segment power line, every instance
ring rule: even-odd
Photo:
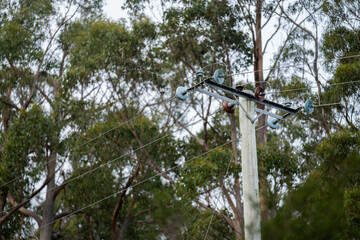
[[[54,223],[59,220],[65,217],[67,217],[84,210],[97,204],[111,198],[124,191],[130,188],[133,188],[144,183],[153,179],[156,177],[168,172],[172,170],[180,167],[180,165],[169,168],[162,173],[158,173],[148,178],[133,185],[123,189],[99,200],[95,202],[85,206],[72,212],[67,215],[61,217],[45,225],[40,227],[41,228],[42,228],[49,225]],[[183,164],[188,163],[211,152],[219,148],[227,145],[238,139],[234,139],[229,141],[210,150],[196,156],[184,162]],[[266,127],[266,125],[263,126],[258,128],[257,127],[256,131]]]
[[[297,68],[299,68],[298,65],[288,64],[288,65],[277,67],[264,69],[260,70],[246,71],[238,73],[235,73],[229,74],[226,76],[231,76],[242,75],[259,72],[269,71],[279,69],[292,67]],[[334,58],[326,60],[322,60],[310,62],[310,64],[319,63],[329,61],[339,60],[343,59],[347,59],[351,58],[360,57],[360,54],[356,55],[352,55],[343,57]],[[266,81],[260,81],[257,83],[264,82],[268,82]]]
[[[288,65],[277,67],[264,69],[260,70],[246,71],[238,73],[231,73],[225,75],[228,77],[239,75],[242,75],[259,72],[269,71],[277,69],[286,68],[292,67],[299,68],[297,65],[289,64]],[[310,62],[310,63],[314,63],[317,62],[317,63],[329,61],[339,60],[343,59],[347,59],[351,58],[360,57],[360,54],[356,55],[352,55],[348,56],[322,60]],[[205,80],[203,81],[193,86],[188,88],[188,91],[192,90],[201,85]],[[218,64],[224,65],[224,63],[219,62],[215,62],[217,63],[210,64],[205,67],[210,66]],[[193,77],[196,77],[196,73],[192,75],[183,79],[189,79]],[[301,88],[297,89],[294,89],[294,91],[299,90],[306,90],[309,88]],[[347,84],[347,82],[343,83],[331,84],[329,85],[336,85]],[[267,83],[270,81],[258,81],[255,83],[259,83],[263,82]],[[211,77],[210,77],[206,79],[207,80],[213,78]],[[359,82],[357,81],[351,81],[354,82]],[[290,90],[284,90],[287,91],[292,91]],[[280,91],[276,92],[279,93],[279,92]]]
[[[282,66],[281,66],[259,70],[245,71],[237,73],[230,73],[225,75],[229,77],[232,76],[243,75],[252,73],[268,71],[279,69],[292,67],[296,68],[300,68],[298,65],[290,64]],[[360,57],[360,54],[356,55],[352,55],[343,57],[334,58],[330,59],[326,59],[310,62],[309,64],[325,62],[330,61],[328,62],[332,61],[351,58]],[[207,65],[207,66],[211,66],[217,64],[221,65],[225,65],[226,64],[219,62],[215,62],[217,63]],[[197,74],[192,74],[194,75],[185,78],[185,79],[189,79],[191,77],[195,77],[196,75]],[[257,81],[257,83],[265,82],[269,82],[267,81]],[[235,60],[239,60],[237,59],[236,59],[232,61],[234,62]]]
[[[340,102],[336,103],[332,103],[317,105],[312,106],[314,107],[321,107],[326,106],[339,105],[342,103]]]
[[[140,150],[157,142],[173,134],[174,133],[169,133],[148,143],[136,149],[129,153],[124,154],[107,162],[103,164],[100,164],[99,166],[92,169],[83,173],[82,174],[62,183],[62,185],[65,184],[67,184],[90,173],[95,171],[109,164],[127,156]],[[199,119],[199,120],[185,126],[185,127],[189,127],[203,121],[203,119]],[[57,187],[52,188],[48,190],[47,191],[47,192],[55,189],[61,187],[59,186]],[[221,110],[218,110],[213,113],[208,116],[210,116],[220,111]],[[180,129],[174,132],[180,131],[183,129]],[[174,123],[177,125],[179,124]]]
[[[130,188],[133,188],[144,183],[153,179],[158,176],[160,176],[164,173],[167,173],[168,172],[172,170],[180,167],[180,165],[176,166],[175,166],[166,170],[162,173],[158,173],[148,178],[133,185],[123,189],[110,195],[99,200],[95,202],[85,206],[72,212],[67,215],[61,217],[45,225],[40,227],[41,228],[42,228],[49,225],[54,223],[62,218],[67,217],[84,210],[99,203],[111,198],[124,191]],[[227,142],[212,149],[194,157],[184,162],[184,164],[192,161],[209,153],[232,142],[234,140],[231,140]]]
[[[207,236],[210,229],[210,227],[212,223],[213,218],[215,213],[215,208],[214,211],[213,210],[212,215],[207,229],[204,239],[205,240],[207,239]],[[224,176],[224,178],[227,176],[232,159],[233,161],[234,154],[234,150],[232,154],[232,155],[229,161],[226,172]],[[217,204],[216,202],[215,207],[219,202],[219,198],[217,198]]]
[[[149,112],[151,111],[149,110],[137,115],[134,117],[119,124],[95,137],[76,147],[71,150],[73,151],[103,136],[120,127],[144,115]],[[24,176],[19,176],[1,185],[0,188],[9,184],[23,177]],[[54,159],[40,165],[38,168],[45,166],[53,161],[57,160],[55,159]],[[161,105],[175,98],[175,96],[172,97],[164,101],[160,103],[158,104]]]
[[[136,149],[131,152],[124,154],[98,166],[87,171],[75,177],[63,182],[60,186],[57,186],[50,189],[46,189],[48,190],[39,194],[37,196],[45,194],[51,191],[59,188],[84,176],[88,174],[96,171],[106,166],[107,165],[127,156],[138,151],[159,141],[173,134],[174,133],[169,133],[148,143]],[[198,120],[187,125],[185,125],[185,127],[189,127],[194,125],[204,120],[202,118]],[[208,115],[211,116],[222,110],[220,109]],[[17,206],[13,206],[5,210],[8,211],[16,207]],[[19,204],[30,201],[32,198],[25,200]],[[183,129],[180,129],[174,132],[180,131]],[[177,125],[181,127],[180,125],[175,123],[175,125]],[[4,211],[0,213],[5,213],[5,211]]]
[[[133,120],[149,112],[149,111],[140,114],[131,119],[126,121],[119,125],[99,135],[80,145],[73,149],[73,150],[89,143],[107,134],[112,131]],[[22,177],[20,176],[16,178],[10,181],[9,181],[2,185],[0,187],[2,187]],[[338,59],[343,59],[352,57],[356,57],[360,56],[360,55],[353,55],[355,56],[351,56],[342,58],[335,58]],[[174,97],[164,101],[161,103],[159,103],[159,105],[167,102],[168,101],[172,100]],[[295,91],[300,89],[291,89],[293,90],[287,90],[281,92],[290,91]],[[154,142],[149,143],[149,144],[137,149],[138,150],[153,143]],[[239,74],[243,74],[250,73],[252,72],[245,72],[241,73],[237,73]],[[167,135],[164,136],[154,141],[157,141],[167,136]],[[336,84],[331,84],[334,85],[347,84],[345,83],[340,83]],[[347,82],[349,83],[353,83],[358,81],[350,81],[352,82]],[[103,165],[103,166],[110,163],[111,161],[110,161]],[[325,104],[324,104],[322,105],[318,105],[321,106],[325,106]],[[84,175],[81,175],[77,177],[78,178]],[[118,158],[117,159],[124,157],[122,156]],[[268,69],[266,69],[262,71],[266,71]],[[236,74],[232,74],[232,76],[234,75],[238,75]],[[71,181],[75,180],[77,178],[71,180]],[[267,127],[265,126],[264,126],[260,128]],[[258,72],[256,71],[251,71],[254,72]],[[332,105],[330,104],[326,104],[327,105]],[[113,161],[116,161],[114,160],[116,159],[112,160]],[[91,170],[94,171],[94,169]],[[317,61],[320,62],[322,61]],[[260,71],[262,70],[257,70]],[[280,92],[275,92],[278,93]],[[268,93],[271,94],[273,93]],[[340,103],[335,103],[338,104]]]
[[[274,94],[288,92],[298,91],[311,89],[312,88],[317,88],[317,86],[312,86],[314,87],[309,87],[299,88],[291,89],[276,91],[270,92],[265,94]],[[356,80],[358,81],[352,81],[337,83],[328,84],[328,85],[333,86],[349,84],[357,83],[360,82],[360,80]]]

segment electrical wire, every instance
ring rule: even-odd
[[[286,68],[293,67],[297,67],[297,65],[293,65],[289,64],[284,66],[271,68],[261,70],[251,71],[239,72],[241,73],[226,74],[227,78],[228,77],[239,75],[242,75],[259,72],[268,71],[276,69]],[[360,54],[356,55],[353,55],[344,57],[334,58],[327,60],[322,60],[311,62],[313,63],[318,62],[335,61],[333,60],[347,59],[351,58],[360,57]],[[204,80],[186,89],[189,91],[193,90],[197,87],[201,86],[202,85],[208,80],[213,78],[214,77],[209,77]],[[266,93],[269,94],[296,91],[302,90],[306,90],[309,88],[299,88],[297,89],[291,89],[282,91],[278,91],[271,93]],[[351,82],[338,83],[332,84],[328,84],[331,85],[340,85],[350,83],[359,82],[357,81],[353,81]],[[196,74],[194,74],[190,76],[185,78],[185,79],[189,79],[192,77],[196,77]],[[209,66],[217,64],[222,64],[224,63],[217,62],[216,63],[208,65]],[[262,82],[269,83],[269,81],[258,81],[255,83],[260,83]],[[316,87],[309,87],[312,88],[318,88]]]
[[[207,229],[204,239],[205,240],[207,239],[207,236],[210,229],[210,227],[212,223],[213,218],[215,213],[215,208],[214,211],[213,210],[212,215],[209,223]],[[232,154],[232,155],[229,161],[226,172],[223,178],[225,178],[227,176],[232,159],[233,161],[234,154],[234,150]],[[219,201],[219,198],[217,198],[217,202],[216,202],[215,206],[218,205]]]
[[[135,120],[135,119],[144,115],[150,111],[148,111],[138,115],[131,119],[126,121],[115,127],[99,135],[80,145],[73,149],[73,150],[80,147],[85,145],[101,137],[129,122]],[[294,65],[289,65],[285,66],[260,70],[243,72],[239,73],[234,73],[227,76],[233,76],[237,75],[253,73],[263,71],[269,71],[275,69],[285,68],[292,67],[297,67]],[[351,58],[355,57],[359,57],[360,55],[353,55],[351,56],[344,57],[338,58],[334,58],[330,60],[316,61],[319,62],[331,61],[335,60]],[[309,88],[301,88],[297,89],[291,89],[287,90],[268,93],[269,94],[270,94],[293,91],[308,89]],[[19,176],[19,177],[13,179],[5,183],[0,186],[1,187],[5,186],[14,181],[15,181],[23,176]],[[104,166],[115,160],[119,159],[125,156],[121,156],[117,158],[112,160],[111,161],[97,167],[96,169],[100,168],[100,166]],[[350,81],[352,82],[348,82],[333,84],[329,84],[332,85],[338,85],[352,83],[357,82],[359,81]],[[158,104],[163,104],[175,98],[175,96],[171,98],[166,100]],[[329,104],[317,105],[320,106],[327,106],[331,105],[340,104],[341,103],[332,103],[334,104]],[[85,175],[85,173],[81,175],[80,175],[70,181],[73,181],[78,178]],[[141,148],[136,149],[139,150],[145,147],[146,146],[150,145],[150,143],[146,145],[145,145]],[[163,138],[165,138],[166,135],[162,137],[154,141],[157,141]],[[258,130],[264,127],[266,127],[266,125],[265,125],[260,128],[255,130]],[[192,87],[188,90],[192,90],[196,87]],[[221,145],[216,148],[223,146]],[[86,174],[90,172],[89,170]],[[114,195],[115,194],[111,195],[110,196],[110,197]],[[170,170],[172,169],[165,171],[166,172]],[[153,176],[154,177],[158,175],[160,174]],[[122,191],[125,190],[124,188]],[[49,163],[44,164],[45,165]],[[115,193],[116,194],[120,192]],[[216,64],[211,64],[214,65]],[[153,143],[152,141],[151,144]],[[96,170],[91,170],[94,171]]]
[[[169,133],[148,143],[134,150],[130,153],[127,153],[120,156],[98,166],[90,170],[85,172],[80,175],[70,179],[69,180],[62,183],[62,185],[65,184],[67,184],[73,181],[99,169],[105,166],[118,160],[138,151],[159,141],[161,141],[160,140],[172,135],[174,133]],[[194,125],[204,120],[202,118],[192,123],[185,126],[185,127],[189,127]],[[46,191],[48,192],[55,189],[60,187],[61,186],[57,186]],[[208,116],[211,116],[219,112],[221,110],[218,110],[213,113],[212,113]],[[174,132],[180,131],[183,129],[180,129]],[[181,126],[175,123],[177,125],[181,127]]]
[[[54,223],[63,218],[66,217],[73,215],[97,204],[113,197],[117,195],[130,188],[133,188],[144,183],[153,179],[158,176],[160,176],[163,174],[180,167],[180,165],[169,168],[161,173],[158,173],[152,176],[133,185],[116,192],[95,202],[94,202],[74,211],[51,222],[39,227],[42,228],[49,225]],[[228,141],[227,142],[207,151],[196,156],[184,162],[183,164],[188,163],[211,152],[212,152],[221,147],[223,147],[233,142],[238,140],[236,139]],[[267,126],[265,125],[256,129],[255,130],[255,131],[259,130]]]
[[[37,194],[37,196],[42,195],[59,188],[84,176],[88,174],[96,171],[108,165],[109,164],[114,162],[140,150],[157,142],[173,134],[172,132],[171,132],[148,143],[128,153],[126,153],[109,161],[87,171],[75,177],[63,182],[60,186],[58,186],[51,188],[44,192]],[[187,125],[185,125],[185,127],[189,127],[194,125],[204,120],[202,118],[198,120]],[[27,199],[20,203],[18,204],[21,204],[29,201],[36,196],[32,196],[34,197]],[[17,206],[14,206],[9,208],[2,212],[0,213],[5,213],[5,211],[9,211]],[[220,109],[208,115],[211,116],[221,111],[221,109]],[[174,132],[180,131],[183,129],[181,128],[182,129],[180,129]],[[175,125],[181,126],[180,125],[175,123]]]
[[[275,94],[279,93],[290,92],[304,90],[308,90],[310,88],[310,89],[315,88],[317,88],[317,86],[313,86],[313,87],[301,88],[289,89],[285,90],[275,91],[267,93],[265,94]],[[349,84],[357,83],[360,82],[360,80],[356,80],[358,81],[352,81],[337,83],[328,84],[328,85],[333,86]]]
[[[313,107],[321,107],[326,106],[339,105],[343,103],[339,102],[337,103],[332,103],[317,105],[313,105]]]
[[[260,70],[246,71],[238,73],[227,74],[226,76],[230,76],[243,75],[253,73],[268,71],[279,69],[292,67],[297,68],[299,68],[298,65],[288,64],[288,65],[277,67],[264,69]],[[352,55],[344,57],[334,58],[326,60],[322,60],[310,62],[310,64],[325,62],[330,61],[345,59],[353,58],[358,57],[360,57],[360,54],[356,54],[358,55]],[[268,82],[266,81],[258,81],[258,83],[263,82]]]
[[[133,188],[144,183],[153,179],[158,176],[160,176],[163,174],[180,167],[180,165],[169,168],[162,173],[158,173],[152,176],[133,185],[116,192],[88,205],[85,206],[70,213],[42,226],[39,227],[42,228],[49,225],[54,223],[59,220],[65,217],[67,217],[84,210],[99,203],[111,198],[117,195],[130,188]],[[184,164],[193,161],[198,158],[203,156],[221,147],[225,146],[233,141],[234,140],[231,140],[227,142],[212,149],[194,157],[184,162]]]
[[[128,123],[150,112],[150,108],[149,110],[139,114],[132,118],[121,123],[106,131],[78,146],[72,149],[72,151],[73,151],[103,136]],[[9,184],[23,177],[23,176],[20,175],[20,176],[8,181],[0,186],[0,188]],[[55,159],[53,159],[37,167],[39,168],[45,166],[53,161],[57,160]],[[175,98],[175,96],[172,97],[164,101],[160,103],[158,104],[161,105]]]
[[[123,122],[116,126],[97,136],[76,147],[73,149],[71,150],[73,151],[78,148],[87,144],[101,137],[126,124],[150,112],[150,108],[149,110],[137,115],[134,117],[128,120]],[[22,175],[19,176],[8,181],[1,185],[0,184],[0,188],[9,184],[23,177]],[[159,105],[161,105],[167,103],[167,102],[172,100],[177,97],[175,96],[172,97],[158,104]],[[37,167],[40,168],[44,166],[45,166],[51,162],[57,160],[55,159],[47,162]],[[195,88],[190,89],[191,90]]]
[[[289,64],[288,65],[270,68],[259,70],[247,71],[236,73],[230,73],[225,75],[228,77],[240,75],[243,75],[253,73],[268,71],[279,69],[292,67],[297,68],[301,68],[297,65]],[[347,59],[351,58],[360,57],[360,54],[356,54],[358,55],[353,55],[342,57],[334,58],[330,59],[326,59],[310,62],[309,64],[319,63],[323,62],[339,60],[343,59]],[[225,64],[220,62],[216,62],[214,63],[206,66],[203,68],[210,66],[218,64],[221,65],[225,65]],[[192,75],[183,79],[189,79],[193,77],[196,77],[196,73]],[[259,83],[263,82],[268,83],[268,81],[257,81],[257,83]],[[232,61],[234,62],[235,60],[239,60],[237,59],[236,59]]]

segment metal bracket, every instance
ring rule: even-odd
[[[212,92],[196,87],[195,89],[196,91],[207,95],[210,96],[226,101],[232,104],[240,106],[240,107],[245,113],[249,120],[253,123],[260,117],[264,114],[270,116],[280,120],[284,117],[278,115],[259,108],[255,107],[255,111],[260,113],[253,117],[251,117],[245,109],[240,103],[239,101],[220,95],[216,93]]]
[[[197,87],[196,89],[195,87],[195,90],[201,93],[217,98],[222,100],[227,101],[230,103],[237,105],[239,104],[239,102],[233,99],[231,99],[227,97],[220,95],[216,93],[205,90]]]
[[[282,116],[278,115],[262,109],[260,109],[256,107],[255,106],[255,111],[259,113],[267,115],[275,118],[281,120],[282,118]]]
[[[298,109],[295,109],[276,103],[268,100],[258,101],[253,95],[227,86],[208,80],[206,82],[205,80],[205,85],[212,87],[231,94],[234,95],[247,99],[256,103],[260,104],[277,109],[287,113],[293,114],[297,114]]]

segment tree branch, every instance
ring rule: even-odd
[[[226,188],[223,181],[221,179],[220,184],[220,186],[222,191],[226,198],[232,210],[235,215],[236,218],[240,219],[241,216],[238,216],[238,213],[234,204],[228,192],[228,188],[227,190]]]
[[[69,13],[70,8],[69,6],[69,8],[58,27],[55,31],[51,36],[46,48],[39,63],[36,74],[35,73],[34,81],[31,88],[29,97],[27,99],[25,103],[24,108],[26,109],[30,103],[32,98],[33,98],[40,72],[40,71],[45,59],[45,57],[48,51],[49,51],[53,41],[59,30],[68,22],[74,17],[79,7],[75,10],[73,14],[67,19],[66,18],[68,11]]]
[[[139,212],[134,215],[133,214],[133,218],[135,218],[142,214],[149,212],[150,212],[156,209],[158,207],[151,207],[153,208],[149,208],[145,210],[143,210]]]
[[[112,222],[112,233],[113,239],[115,239],[117,227],[116,226],[116,220],[120,210],[122,207],[124,200],[126,196],[126,189],[128,189],[131,185],[133,181],[138,173],[140,169],[140,163],[138,163],[135,170],[132,174],[123,188],[123,190],[120,195],[117,202],[112,214],[111,218]]]
[[[262,25],[261,29],[263,29],[270,21],[273,15],[279,6],[280,1],[277,1],[276,7],[272,10],[269,16],[267,21]]]
[[[42,223],[42,221],[41,217],[34,212],[25,208],[22,206],[26,204],[24,203],[25,202],[18,204],[11,195],[12,194],[8,193],[7,197],[9,200],[9,201],[15,208],[12,209],[9,213],[2,217],[0,221],[1,223],[4,221],[9,217],[16,211],[18,210],[22,213],[31,217],[37,222],[40,227]]]
[[[194,202],[198,204],[201,207],[205,209],[207,209],[213,211],[216,216],[217,216],[228,223],[233,229],[236,229],[234,224],[232,220],[233,219],[231,219],[225,215],[208,206],[201,202],[197,200],[194,200]]]

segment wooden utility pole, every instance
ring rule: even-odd
[[[240,104],[244,107],[245,111],[240,110],[239,112],[241,143],[242,178],[243,184],[244,208],[244,224],[245,240],[261,240],[260,215],[259,190],[258,170],[256,146],[255,128],[255,124],[247,117],[246,112],[251,116],[254,116],[255,103],[240,96],[239,100]]]
[[[241,140],[241,154],[243,185],[244,207],[244,224],[245,240],[261,240],[260,212],[259,185],[255,128],[255,123],[261,116],[266,115],[270,117],[268,123],[271,128],[278,128],[278,120],[284,120],[287,116],[296,114],[300,108],[294,109],[288,106],[279,104],[265,99],[265,93],[263,88],[259,87],[255,88],[255,93],[243,89],[242,85],[235,88],[223,85],[225,75],[221,69],[215,70],[214,77],[210,77],[192,87],[188,88],[180,86],[176,89],[176,96],[181,100],[186,100],[188,97],[188,92],[193,90],[223,100],[223,109],[228,112],[233,112],[235,107],[239,105],[239,113]],[[239,97],[239,102],[233,99],[199,87],[204,85],[211,87],[231,95]],[[265,106],[285,112],[287,113],[281,116],[266,110]],[[310,112],[312,105],[312,100],[307,103]],[[260,108],[255,107],[255,103],[263,106]],[[216,81],[211,81],[212,78]]]

